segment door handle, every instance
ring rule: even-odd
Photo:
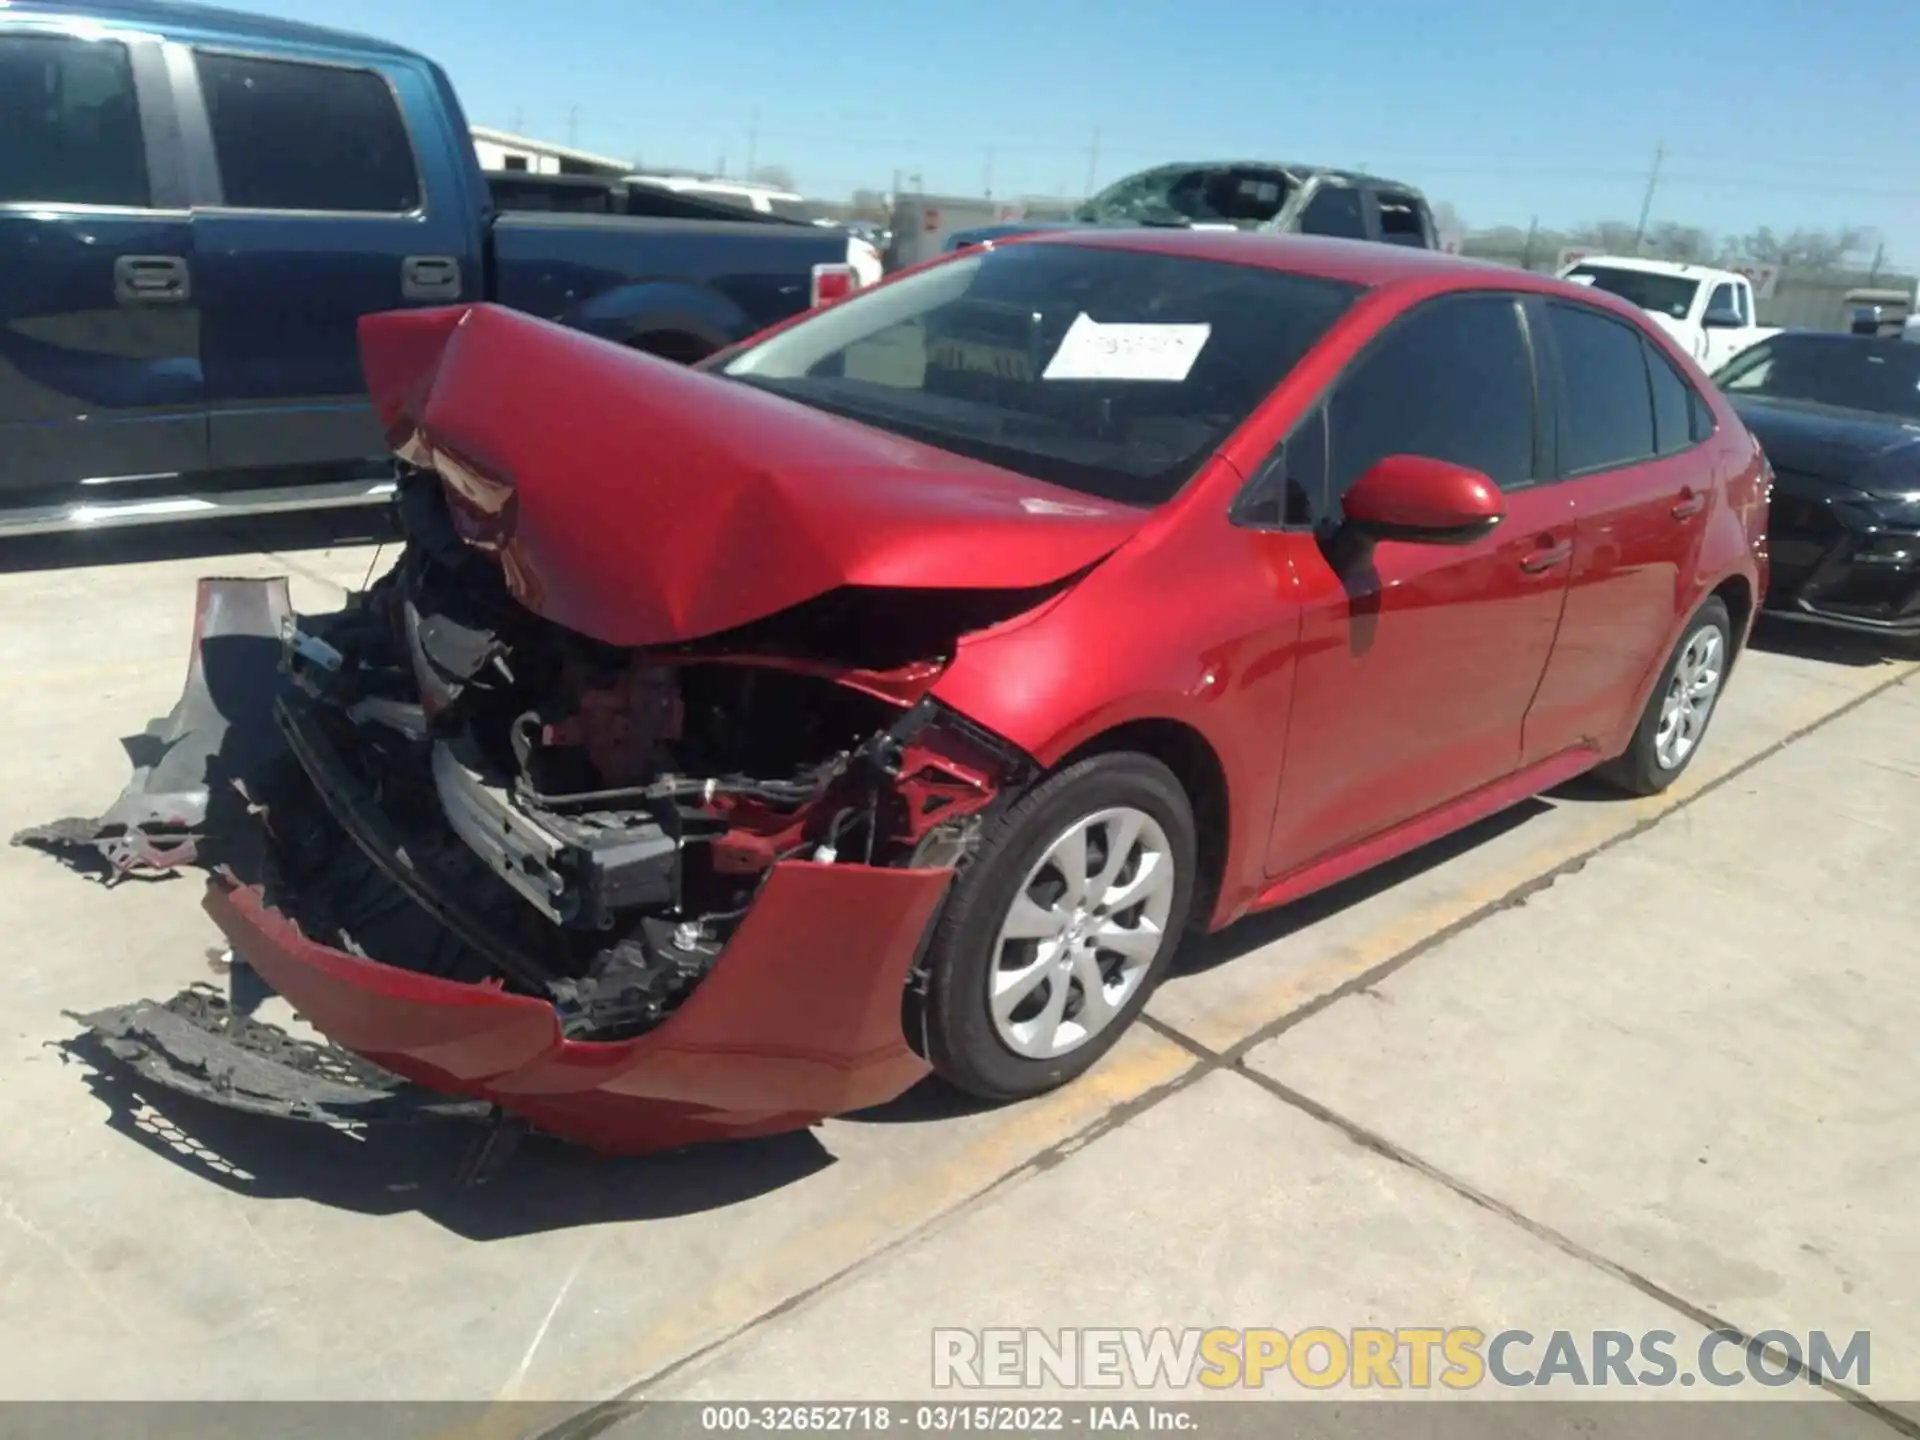
[[[186,302],[191,296],[190,272],[185,258],[174,256],[154,256],[126,255],[116,257],[113,268],[115,297],[119,304],[176,304]]]
[[[457,300],[461,293],[461,268],[457,258],[442,256],[409,256],[402,261],[402,292],[405,299],[418,301]]]
[[[1705,493],[1695,491],[1689,486],[1681,491],[1679,500],[1673,505],[1671,512],[1675,519],[1685,519],[1697,514],[1706,507],[1707,497]]]
[[[1542,573],[1566,562],[1571,558],[1574,547],[1572,540],[1554,543],[1550,537],[1542,536],[1541,548],[1521,559],[1519,563],[1522,570],[1530,574]]]

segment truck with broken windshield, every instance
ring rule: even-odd
[[[1438,249],[1440,241],[1428,201],[1417,187],[1371,175],[1319,165],[1249,161],[1203,161],[1161,165],[1126,176],[1087,200],[1067,222],[1013,220],[954,232],[947,242],[948,251],[1050,230],[1145,226],[1229,229],[1269,233],[1291,233],[1370,241],[1424,249]]]

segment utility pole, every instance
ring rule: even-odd
[[[1879,272],[1884,262],[1885,257],[1884,253],[1885,249],[1884,240],[1877,244],[1869,275],[1869,283],[1877,281]]]
[[[1657,144],[1645,192],[1634,239],[1634,253],[1639,255],[1644,237],[1664,155],[1664,141]]]
[[[992,199],[992,191],[994,156],[994,148],[990,146],[986,148],[983,175],[983,196],[988,199]]]
[[[1088,148],[1088,160],[1083,198],[1090,198],[1093,194],[1099,158],[1101,135],[1100,129],[1096,126],[1092,131],[1091,142]]]
[[[1522,260],[1522,268],[1528,270],[1532,269],[1534,250],[1538,232],[1538,222],[1537,215],[1530,219]]]
[[[757,153],[757,137],[759,118],[759,110],[756,105],[751,112],[748,137],[746,177],[750,182],[756,173]]]

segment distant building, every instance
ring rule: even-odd
[[[621,177],[633,168],[623,160],[485,127],[472,126],[471,134],[480,166],[484,170],[540,174]]]

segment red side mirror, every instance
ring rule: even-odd
[[[1379,460],[1356,481],[1341,503],[1347,521],[1371,537],[1422,543],[1465,543],[1484,536],[1505,517],[1504,501],[1498,487],[1486,474],[1441,460],[1411,455],[1391,455]]]

